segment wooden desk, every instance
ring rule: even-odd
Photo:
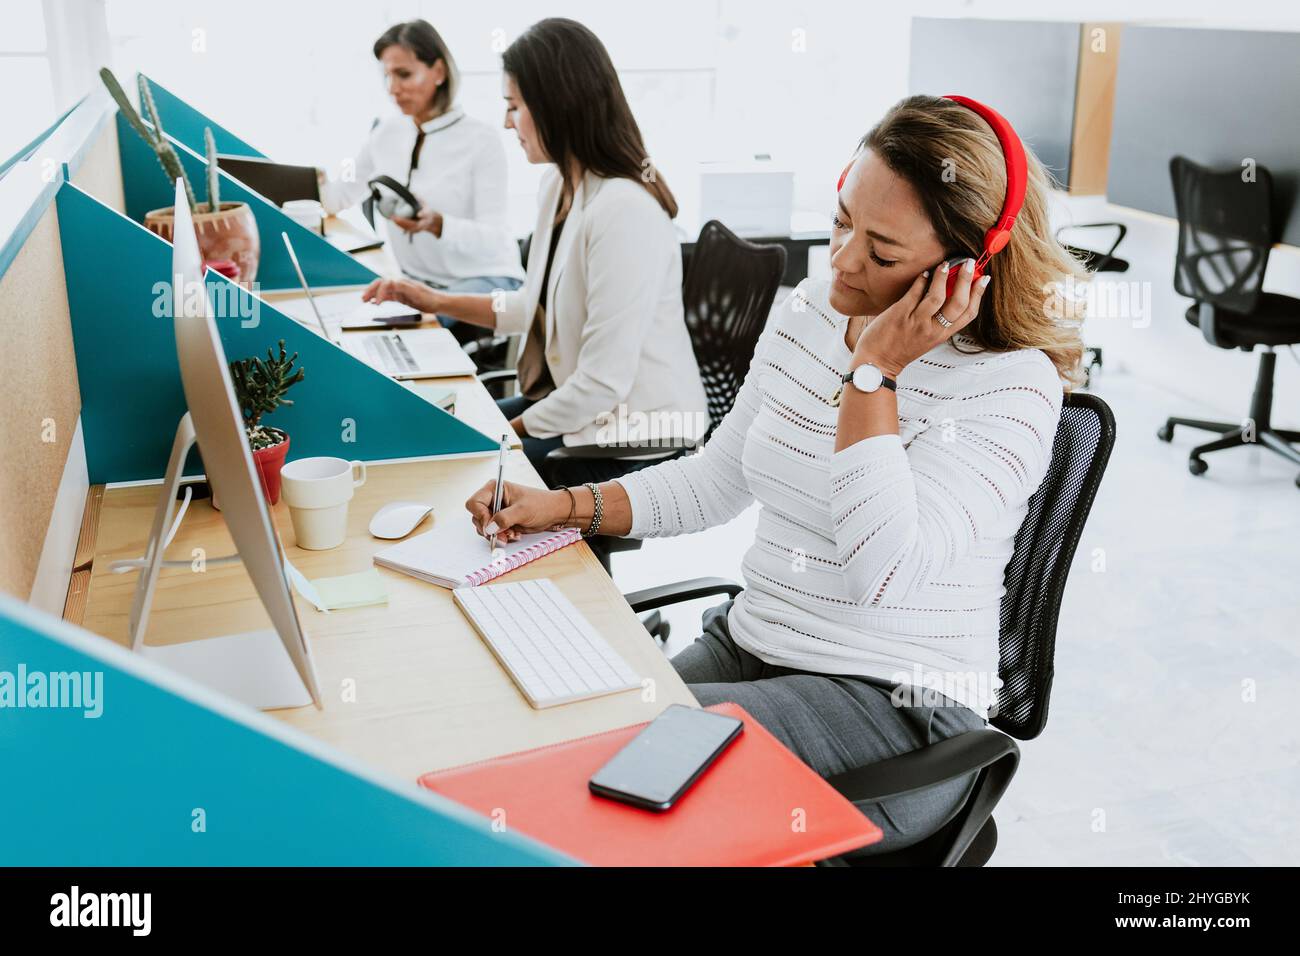
[[[425,396],[453,387],[457,393],[455,417],[494,440],[498,440],[503,433],[509,435],[512,447],[521,448],[522,443],[496,405],[495,401],[473,376],[460,376],[417,380],[407,383],[412,390]],[[386,244],[380,248],[357,254],[354,258],[381,275],[396,276],[401,273]],[[300,291],[261,292],[262,299],[273,305],[279,302],[301,300],[306,296]],[[357,234],[352,226],[336,217],[326,217],[326,234]],[[321,291],[331,293],[353,290],[359,292],[366,287],[360,286],[330,287]],[[362,331],[347,331],[346,335],[364,335],[377,333]],[[433,315],[424,315],[425,323],[437,325]],[[320,334],[319,329],[305,324],[303,327]]]
[[[389,605],[321,613],[294,595],[320,678],[324,707],[274,711],[272,715],[373,766],[413,782],[420,773],[650,720],[671,703],[696,704],[693,697],[585,544],[579,542],[502,577],[502,581],[549,576],[648,683],[643,692],[629,692],[539,711],[532,709],[453,602],[450,591],[384,568],[379,570],[389,591]],[[370,537],[365,527],[380,505],[400,498],[432,501],[435,523],[469,521],[462,503],[472,491],[495,476],[495,457],[399,463],[370,467],[368,480],[350,503],[348,538],[338,549],[316,553],[297,549],[288,511],[282,501],[273,511],[289,558],[309,579],[351,573],[371,567],[371,555],[388,544]],[[146,643],[171,643],[266,627],[269,622],[242,565],[212,566],[199,573],[187,568],[164,568],[159,577]],[[159,485],[106,488],[93,537],[93,566],[81,625],[122,644],[128,644],[128,617],[138,575],[111,573],[110,561],[143,555]],[[205,501],[194,502],[165,557],[190,561],[199,546],[210,559],[234,550],[222,517]],[[521,452],[514,452],[507,468],[508,479],[538,485],[537,476]],[[416,533],[435,527],[427,521]]]
[[[272,715],[369,764],[412,782],[424,772],[650,720],[671,703],[697,703],[585,543],[578,543],[502,577],[504,581],[549,576],[647,682],[644,689],[538,711],[533,710],[454,603],[450,591],[387,569],[378,569],[389,591],[388,605],[323,613],[294,595],[320,679],[323,706],[274,711]],[[443,522],[469,521],[463,501],[496,474],[496,456],[369,465],[367,483],[357,490],[349,509],[348,537],[341,547],[320,553],[297,548],[287,507],[283,501],[272,510],[289,558],[309,579],[352,573],[372,567],[371,555],[389,544],[368,535],[368,520],[382,504],[401,499],[430,501],[435,513],[415,533],[422,533]],[[69,619],[120,644],[128,644],[128,619],[138,575],[111,573],[111,561],[143,555],[160,484],[92,489],[78,561],[93,556],[90,572],[74,575],[75,600],[69,599]],[[163,568],[156,591],[145,643],[165,644],[263,628],[270,623],[242,564],[208,567],[200,573],[188,568]],[[193,502],[165,557],[192,561],[196,547],[209,559],[234,551],[224,520],[205,500]],[[499,436],[509,425],[479,381],[467,376],[414,383],[415,390],[457,387],[457,416],[489,436]],[[540,487],[540,479],[519,450],[508,460],[507,479]],[[377,271],[395,274],[397,270],[384,248],[357,256]],[[295,293],[269,293],[270,303],[294,297]]]

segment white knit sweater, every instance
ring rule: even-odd
[[[756,499],[761,503],[756,538],[742,561],[746,588],[729,612],[730,635],[738,645],[771,664],[820,673],[877,677],[920,689],[911,702],[933,702],[935,690],[987,717],[997,690],[999,613],[1004,571],[1029,500],[1046,473],[1064,395],[1052,362],[1040,350],[970,354],[945,343],[903,369],[898,382],[900,435],[873,436],[835,453],[838,408],[833,399],[853,355],[843,341],[847,319],[830,309],[827,282],[805,280],[768,323],[733,409],[701,452],[618,478],[632,502],[632,538],[696,532],[731,520]]]

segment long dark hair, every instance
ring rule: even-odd
[[[512,43],[503,55],[503,69],[511,75],[534,120],[543,148],[562,172],[565,205],[572,200],[572,186],[567,174],[572,161],[602,177],[630,179],[642,183],[672,219],[677,213],[676,199],[651,164],[640,133],[611,60],[601,41],[586,26],[567,18],[548,18],[535,23]]]
[[[433,66],[440,59],[444,61],[447,75],[444,83],[438,89],[432,101],[439,114],[451,108],[455,101],[460,79],[459,69],[446,44],[433,26],[423,18],[396,24],[386,30],[373,44],[373,54],[378,60],[384,51],[392,46],[400,46],[408,50],[426,66]]]

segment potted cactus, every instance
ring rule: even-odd
[[[271,349],[267,350],[266,358],[254,357],[231,361],[229,365],[236,400],[243,416],[250,446],[269,503],[274,506],[280,498],[281,479],[280,475],[289,447],[289,435],[282,430],[262,423],[262,416],[272,413],[279,407],[294,404],[284,396],[290,387],[304,379],[305,369],[294,367],[299,355],[286,356],[285,342],[282,338],[278,344],[278,355]]]
[[[166,137],[148,80],[142,74],[137,78],[141,108],[148,114],[150,126],[146,125],[128,99],[112,72],[106,67],[101,69],[100,76],[122,113],[135,131],[154,151],[170,183],[182,179],[195,227],[199,247],[205,263],[225,261],[221,271],[246,285],[256,278],[260,254],[260,240],[254,215],[246,203],[238,202],[221,203],[219,193],[219,172],[215,142],[210,128],[205,128],[205,146],[207,165],[207,202],[198,202],[178,155]],[[147,212],[144,226],[170,242],[174,227],[174,212],[171,206]],[[235,262],[237,270],[229,270],[229,261]]]

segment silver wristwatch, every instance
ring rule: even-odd
[[[865,393],[873,393],[883,386],[896,391],[897,387],[894,380],[885,376],[877,366],[869,362],[861,365],[842,375],[842,384],[851,384],[858,390]]]

